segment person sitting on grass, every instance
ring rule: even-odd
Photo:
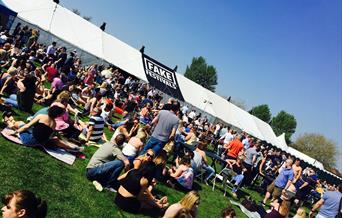
[[[89,180],[93,181],[93,184],[98,191],[102,191],[104,187],[109,189],[114,187],[114,189],[118,187],[117,179],[123,169],[124,169],[125,165],[128,170],[129,163],[128,159],[121,153],[121,148],[125,140],[125,136],[120,133],[115,139],[105,143],[97,150],[91,158],[86,168],[86,176]]]
[[[169,170],[170,177],[168,181],[167,182],[170,186],[174,188],[175,187],[179,188],[180,190],[184,190],[188,191],[192,189],[193,184],[194,174],[193,170],[191,167],[191,158],[187,156],[183,156],[185,157],[182,157],[179,163],[181,164],[176,168],[173,168]]]
[[[138,131],[138,134],[135,136],[129,139],[128,143],[126,143],[122,150],[123,154],[131,161],[133,161],[142,148],[146,139],[146,135],[145,131]]]
[[[105,123],[102,117],[101,116],[102,111],[100,108],[96,107],[91,111],[91,116],[89,121],[87,125],[85,122],[79,121],[79,128],[83,129],[83,135],[85,135],[85,140],[88,144],[91,142],[100,142],[101,139],[107,142],[107,138],[104,132],[104,127]],[[113,137],[112,140],[113,142]]]
[[[28,74],[26,75],[25,75],[23,79],[19,79],[16,84],[18,89],[17,95],[13,94],[8,97],[10,98],[5,98],[4,101],[5,104],[8,104],[18,108],[23,111],[31,113],[35,95],[36,87],[35,82],[36,84],[36,79],[34,75]]]
[[[152,149],[148,149],[146,153],[136,158],[133,162],[133,167],[134,169],[138,169],[141,165],[147,163],[151,163],[153,160],[155,155],[153,150]]]
[[[141,212],[142,206],[141,200],[145,201],[143,204],[149,205],[154,201],[160,208],[164,208],[167,203],[164,199],[156,200],[150,196],[152,195],[146,195],[146,191],[150,185],[150,179],[153,174],[154,167],[150,164],[144,164],[138,169],[132,169],[118,178],[120,185],[115,200],[115,204],[121,209],[127,212],[136,214]]]
[[[139,123],[138,120],[130,118],[126,121],[121,124],[123,125],[118,126],[115,131],[112,137],[113,138],[114,136],[114,138],[119,134],[124,134],[127,140],[128,140],[135,134],[139,127]]]
[[[13,134],[19,138],[24,145],[30,146],[34,147],[38,145],[50,146],[52,145],[63,148],[69,151],[77,152],[81,152],[84,150],[83,148],[71,143],[65,142],[52,135],[55,133],[56,122],[55,119],[63,114],[65,111],[64,109],[56,105],[53,105],[48,110],[48,114],[39,114],[28,123],[26,124],[23,122],[18,122],[11,118],[7,118],[13,124],[12,127],[15,131]]]
[[[24,190],[20,190],[12,192],[7,194],[2,198],[2,202],[4,205],[1,210],[3,218],[42,218],[46,217],[47,213],[47,205],[46,201],[42,200],[30,191]]]
[[[197,212],[200,201],[200,197],[198,193],[195,191],[190,191],[177,203],[173,204],[166,210],[164,215],[163,218],[172,218],[177,217],[177,215],[182,209],[186,209],[190,210],[190,213],[192,216],[194,218],[197,216]]]
[[[77,112],[77,110],[73,109],[68,103],[69,95],[64,95],[62,94],[66,92],[62,92],[57,98],[55,102],[52,103],[50,107],[56,105],[64,109],[65,112],[60,116],[55,119],[56,123],[56,125],[55,130],[56,130],[61,133],[70,141],[79,145],[81,145],[82,141],[78,139],[79,135],[80,135],[81,131],[74,126],[75,121],[70,118],[69,113],[70,112]],[[49,107],[45,107],[36,112],[33,118],[40,114],[47,114],[48,112]]]

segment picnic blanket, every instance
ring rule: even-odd
[[[104,145],[105,141],[101,139],[100,140],[96,142],[94,141],[88,141],[88,143],[86,143],[90,146],[93,146],[98,147],[98,148],[102,146],[103,143]],[[86,136],[82,133],[79,135],[79,139],[86,140]]]
[[[230,200],[231,204],[235,205],[240,207],[241,210],[247,217],[252,218],[261,218],[259,214],[259,213],[256,212],[252,212],[246,209],[243,205],[238,202]]]
[[[72,154],[61,148],[57,147],[48,147],[41,145],[37,145],[37,147],[39,147],[43,148],[45,152],[49,154],[51,156],[67,164],[72,165],[74,162],[76,158],[76,156]],[[12,134],[14,133],[14,130],[7,128],[6,128],[1,131],[2,136],[8,140],[17,144],[24,145],[20,139],[15,136],[11,135]]]

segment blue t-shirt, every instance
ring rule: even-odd
[[[289,179],[290,180],[292,181],[294,177],[294,172],[292,168],[287,168],[283,169],[276,179],[275,182],[275,186],[279,187],[280,188],[285,188],[286,185]]]
[[[319,211],[319,214],[324,217],[331,218],[329,217],[335,218],[336,214],[337,215],[339,207],[339,205],[342,195],[340,192],[336,191],[328,191],[324,193],[322,199],[323,197],[324,202]]]

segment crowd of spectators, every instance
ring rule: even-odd
[[[207,185],[211,185],[217,174],[224,171],[230,173],[231,195],[237,198],[242,188],[254,188],[266,195],[260,207],[271,205],[270,211],[258,210],[262,217],[289,217],[289,211],[294,204],[298,209],[296,217],[303,217],[302,203],[317,201],[312,207],[311,214],[319,210],[317,217],[334,217],[340,209],[341,199],[341,187],[331,186],[319,180],[316,171],[308,166],[303,170],[299,160],[238,130],[220,123],[211,123],[207,117],[172,98],[164,103],[161,93],[149,85],[131,76],[112,65],[107,66],[95,64],[88,66],[84,66],[76,51],[70,51],[54,42],[48,45],[38,43],[39,31],[18,23],[12,33],[6,31],[0,32],[0,65],[3,70],[0,81],[1,109],[8,111],[13,107],[31,114],[26,124],[22,121],[16,121],[10,112],[3,113],[3,122],[26,146],[34,146],[38,144],[61,147],[76,154],[81,158],[85,146],[95,145],[99,147],[92,156],[85,170],[86,177],[98,191],[107,190],[116,192],[115,203],[120,209],[133,213],[140,213],[147,210],[160,210],[164,217],[196,217],[201,196],[194,190],[194,182],[196,178]],[[4,203],[3,213],[31,213],[37,215],[28,217],[44,217],[46,210],[31,192],[19,191],[6,195]],[[168,196],[157,196],[154,191],[160,182],[187,193],[178,203],[169,205]],[[28,196],[36,201],[26,209],[19,205],[27,198],[16,196]],[[222,217],[235,217],[235,211],[227,207],[222,213]],[[44,107],[34,114],[32,108],[35,103]],[[109,140],[105,133],[107,127],[112,135]],[[216,165],[221,165],[223,170],[216,171]]]

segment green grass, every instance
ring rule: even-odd
[[[33,191],[48,202],[48,217],[65,217],[69,218],[76,217],[150,217],[142,215],[136,216],[122,211],[115,206],[114,201],[115,194],[108,192],[97,192],[91,183],[85,178],[85,168],[92,154],[96,151],[96,147],[87,147],[85,151],[87,158],[84,160],[77,159],[72,167],[67,165],[49,156],[39,149],[29,148],[12,143],[0,136],[0,176],[1,180],[0,187],[0,195],[19,189],[27,189]],[[224,197],[222,192],[219,187],[212,191],[210,187],[203,185],[199,185],[199,192],[201,196],[198,217],[219,217],[220,210],[230,205],[228,197]],[[180,200],[184,194],[168,187],[162,184],[158,184],[156,190],[159,195],[167,195],[170,203],[174,203]],[[28,114],[15,110],[17,114],[16,119],[26,120]],[[245,217],[238,208],[234,207],[239,217]],[[34,105],[33,110],[36,111],[42,107],[38,105]],[[111,136],[112,132],[106,131],[108,138]]]

